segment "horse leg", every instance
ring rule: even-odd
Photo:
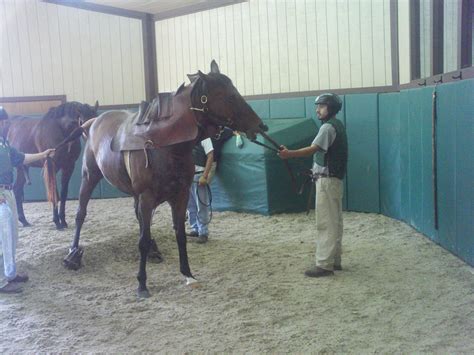
[[[94,159],[94,165],[92,169],[89,167],[83,167],[81,185],[79,195],[79,204],[75,220],[76,226],[74,239],[68,254],[63,261],[64,266],[73,270],[78,270],[81,266],[81,261],[83,253],[83,249],[79,247],[80,234],[87,212],[87,206],[94,189],[103,176],[100,170],[97,166]],[[86,159],[84,159],[83,166],[86,166]]]
[[[61,185],[60,205],[59,212],[59,221],[61,228],[67,228],[68,226],[65,217],[65,210],[68,193],[68,188],[71,177],[75,166],[75,161],[69,166],[62,168]]]
[[[152,238],[150,238],[150,249],[148,255],[148,260],[153,263],[161,263],[164,259],[162,254],[158,248],[156,241]],[[140,227],[140,236],[142,232],[142,225],[140,217],[138,207],[139,209],[139,198],[135,196],[134,199],[134,208],[137,220],[138,220]]]
[[[185,225],[186,209],[188,200],[188,196],[189,190],[185,189],[179,194],[176,200],[170,203],[172,209],[172,213],[173,223],[175,227],[175,231],[179,254],[180,266],[180,270],[182,274],[186,277],[186,283],[192,287],[199,287],[199,283],[196,280],[191,273],[188,259],[187,248],[187,244],[185,232]]]
[[[24,198],[24,194],[25,176],[23,172],[25,167],[17,168],[17,178],[13,187],[17,208],[18,215],[18,219],[24,227],[32,226],[26,219],[24,213],[23,204]]]
[[[148,193],[143,193],[139,195],[138,211],[140,226],[140,238],[139,243],[140,259],[139,270],[137,277],[139,284],[137,291],[137,296],[140,298],[147,298],[151,296],[146,286],[146,281],[147,277],[146,272],[146,263],[148,254],[150,250],[151,240],[151,233],[150,228],[153,210],[155,202],[152,194],[149,190]]]

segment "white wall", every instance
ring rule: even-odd
[[[186,78],[186,74],[195,72],[199,69],[205,72],[209,71],[210,60],[216,59],[223,73],[228,75],[242,94],[251,95],[345,88],[369,87],[391,85],[391,57],[389,0],[251,0],[243,3],[156,22],[157,59],[159,92],[174,91]]]
[[[410,82],[410,75],[411,77],[410,68],[410,32],[409,13],[410,15],[409,6],[409,0],[398,0],[398,44],[399,50],[399,74],[400,84],[405,84]]]
[[[142,33],[140,20],[114,16],[46,3],[35,0],[0,0],[0,97],[17,96],[67,95],[67,99],[93,104],[98,99],[101,105],[135,103],[145,98],[143,63]]]

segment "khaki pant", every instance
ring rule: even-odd
[[[343,224],[342,213],[343,180],[332,177],[323,177],[316,180],[316,226],[317,230],[316,247],[316,266],[328,270],[333,270],[335,264],[341,264]]]

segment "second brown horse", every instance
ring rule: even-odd
[[[98,102],[93,106],[76,102],[67,102],[49,110],[41,119],[30,117],[16,116],[11,118],[9,123],[8,140],[12,146],[23,152],[31,154],[43,151],[48,148],[54,148],[80,124],[97,115]],[[53,169],[51,177],[55,179],[55,175],[58,171],[62,171],[61,180],[60,206],[58,210],[57,200],[53,201],[53,220],[58,230],[67,227],[65,215],[65,208],[68,192],[69,181],[74,170],[75,163],[81,153],[81,143],[79,139],[75,139],[67,145],[57,150],[53,159]],[[40,161],[27,166],[20,166],[17,170],[17,177],[14,186],[14,192],[16,200],[19,220],[25,227],[30,225],[25,216],[23,208],[24,186],[28,178],[28,167],[43,167],[43,162]],[[52,193],[57,195],[56,191],[48,191],[48,195]]]

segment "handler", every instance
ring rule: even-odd
[[[10,146],[7,139],[8,127],[8,115],[4,108],[0,106],[0,245],[1,243],[0,252],[2,253],[4,277],[0,282],[0,293],[17,293],[22,292],[22,287],[18,284],[29,280],[27,273],[18,273],[16,269],[16,263],[15,259],[18,234],[18,222],[16,202],[12,192],[13,178],[13,168],[23,164],[29,164],[38,160],[54,155],[54,149],[48,149],[40,153],[32,154],[26,154],[19,152],[14,148]]]
[[[342,270],[341,262],[343,225],[342,213],[343,179],[347,171],[348,148],[346,132],[343,123],[335,117],[342,107],[342,101],[336,94],[328,93],[317,97],[315,101],[317,115],[322,124],[317,135],[311,145],[297,150],[288,150],[284,145],[279,153],[280,158],[284,159],[310,156],[314,154],[313,176],[316,180],[316,227],[317,231],[316,246],[316,265],[305,271],[305,275],[311,277],[320,277],[334,275],[333,270]]]

